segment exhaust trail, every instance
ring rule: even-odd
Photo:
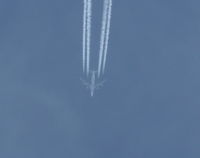
[[[108,10],[107,17],[107,21],[106,25],[107,23],[106,30],[105,45],[104,53],[103,60],[103,72],[102,73],[106,72],[105,71],[105,67],[107,55],[108,45],[109,38],[110,32],[110,26],[112,11],[112,0],[108,0],[109,4],[108,2]]]
[[[91,23],[92,7],[92,0],[88,0],[87,11],[87,28],[86,26],[87,32],[86,30],[87,34],[87,45],[86,50],[87,48],[86,52],[87,50],[86,57],[86,71],[87,75],[89,74],[90,66],[90,46],[91,40],[90,42],[91,36]]]
[[[108,12],[107,14],[108,10],[108,0],[104,0],[103,10],[102,19],[101,35],[100,40],[100,45],[99,54],[98,69],[98,77],[99,77],[101,73],[102,63],[103,56],[104,50],[105,40],[106,30],[107,16]]]
[[[86,60],[85,62],[86,58],[86,37],[87,29],[86,31],[87,24],[87,20],[86,22],[87,18],[87,0],[84,0],[84,4],[82,5],[84,5],[83,14],[83,37],[82,42],[83,40],[82,46],[82,50],[83,48],[82,53],[82,58],[83,62],[82,60],[83,64],[82,62],[83,66],[83,74],[85,71],[85,66],[86,62],[85,64]]]

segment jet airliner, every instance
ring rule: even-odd
[[[97,71],[92,70],[91,72],[90,70],[91,78],[90,83],[88,83],[85,81],[81,79],[81,80],[86,87],[90,90],[90,94],[92,98],[93,97],[95,89],[97,89],[101,86],[102,86],[105,81],[99,82],[101,83],[96,83],[96,75]]]

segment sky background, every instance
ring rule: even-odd
[[[83,0],[0,0],[0,140],[0,157],[5,158],[200,158],[200,128],[199,124],[200,118],[200,21],[200,0],[113,0],[113,8],[111,26],[111,30],[106,67],[106,72],[104,76],[106,82],[102,88],[95,92],[95,96],[91,98],[89,92],[80,82],[80,78],[84,78],[82,71],[82,24]],[[102,0],[93,0],[92,43],[92,60],[91,68],[95,70],[97,66],[102,6]]]

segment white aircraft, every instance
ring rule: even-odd
[[[91,76],[91,78],[90,83],[88,83],[85,81],[81,79],[81,80],[86,87],[90,89],[91,98],[92,97],[93,97],[95,89],[97,89],[101,86],[102,86],[105,81],[99,82],[101,83],[96,83],[96,75],[97,71],[92,70],[91,72],[90,70]]]

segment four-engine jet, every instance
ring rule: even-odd
[[[105,81],[99,82],[101,83],[96,83],[96,75],[97,71],[92,70],[91,72],[90,70],[91,78],[90,83],[88,83],[85,81],[81,79],[84,85],[88,88],[89,88],[91,96],[92,97],[93,97],[95,89],[97,89],[101,86],[102,86]]]

